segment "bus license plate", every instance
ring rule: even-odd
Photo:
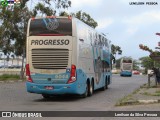
[[[53,90],[55,88],[52,86],[45,86],[45,89],[49,90]]]

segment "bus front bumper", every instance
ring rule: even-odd
[[[127,71],[123,71],[119,74],[122,76],[132,76],[132,72]]]
[[[50,84],[40,84],[28,82],[26,82],[26,84],[27,92],[41,94],[47,94],[56,95],[71,94],[79,94],[79,95],[84,93],[84,90],[83,92],[81,87],[83,86],[81,86],[76,84],[76,82],[69,84],[52,84],[54,85]],[[53,89],[46,89],[46,86],[53,87]]]

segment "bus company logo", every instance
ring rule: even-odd
[[[52,19],[51,21],[51,18],[49,22],[46,26],[48,30],[54,30],[58,28],[59,27],[59,23],[57,19]]]

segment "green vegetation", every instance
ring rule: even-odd
[[[115,106],[121,106],[128,105],[132,105],[135,104],[133,105],[138,104],[140,103],[132,96],[138,93],[140,91],[141,87],[135,90],[130,94],[126,96],[125,96],[118,101]],[[144,83],[143,87],[145,85]]]
[[[128,105],[132,105],[145,104],[145,102],[141,102],[141,101],[137,99],[137,96],[141,95],[152,96],[158,96],[159,98],[160,94],[160,89],[156,87],[156,89],[150,90],[151,89],[154,87],[152,86],[148,88],[148,84],[146,84],[148,83],[144,84],[139,88],[135,90],[130,94],[126,96],[125,96],[118,101],[115,106],[121,106]]]
[[[20,80],[20,76],[19,75],[15,75],[3,74],[4,75],[0,75],[0,81],[15,80]]]
[[[158,90],[153,93],[146,92],[142,93],[141,94],[149,96],[160,96],[160,90]]]
[[[131,94],[130,94],[126,96],[125,96],[116,103],[116,106],[122,106],[130,103],[129,102],[129,101],[133,101],[135,99],[133,99]]]
[[[70,14],[64,11],[65,12],[62,12],[58,15],[61,16],[69,16],[69,15],[73,16],[77,18],[91,27],[95,28],[99,25],[98,24],[90,15],[85,12],[79,11],[75,13],[72,13]]]
[[[138,100],[137,102],[133,97],[133,95],[137,93],[140,89],[141,88],[137,89],[130,94],[126,96],[125,96],[116,103],[116,107],[117,106],[129,105],[134,104],[138,104]]]
[[[111,50],[112,54],[115,55],[116,55],[117,51],[120,56],[122,53],[121,47],[119,46],[113,45],[112,43]]]
[[[22,78],[24,77],[24,71],[23,66],[25,55],[26,42],[26,38],[27,26],[29,18],[37,16],[49,16],[54,15],[56,14],[56,10],[59,9],[71,7],[71,1],[67,0],[45,0],[37,2],[37,4],[33,10],[29,10],[26,3],[29,2],[27,1],[34,2],[30,0],[23,0],[23,1],[20,6],[14,6],[14,8],[12,9],[8,6],[4,7],[0,7],[0,19],[1,23],[0,30],[0,50],[2,50],[2,51],[7,58],[9,58],[10,55],[13,54],[17,56],[21,56],[22,58],[21,79]],[[54,5],[50,5],[52,1]]]
[[[142,67],[146,68],[145,69],[145,74],[146,74],[148,69],[152,69],[154,66],[159,67],[160,67],[160,63],[156,62],[154,64],[154,59],[153,61],[150,57],[146,56],[144,57],[142,57],[138,60],[141,60]]]

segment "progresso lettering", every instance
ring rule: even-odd
[[[69,44],[69,40],[67,38],[66,40],[62,39],[60,40],[31,40],[31,45],[68,45]]]

